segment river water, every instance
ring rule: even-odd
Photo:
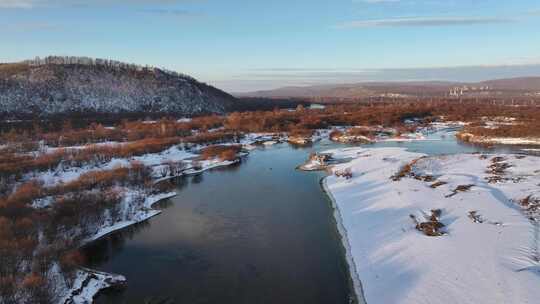
[[[318,183],[325,173],[299,171],[294,168],[305,161],[310,152],[344,146],[323,142],[307,148],[297,148],[284,144],[255,150],[238,165],[214,170],[196,176],[181,178],[177,180],[178,196],[160,204],[164,212],[146,222],[113,234],[84,249],[89,260],[88,267],[104,271],[125,275],[129,281],[126,290],[102,292],[96,299],[96,303],[279,303],[349,303],[354,300],[343,250],[329,201]],[[371,146],[402,146],[410,150],[432,154],[443,154],[480,151],[478,147],[458,144],[451,135],[434,134],[431,141],[377,143]]]

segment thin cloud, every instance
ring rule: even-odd
[[[0,9],[29,9],[43,7],[60,7],[64,6],[69,7],[86,7],[100,5],[108,5],[131,4],[137,4],[141,5],[148,4],[168,4],[183,3],[197,0],[108,0],[92,0],[94,1],[86,0],[0,0]]]
[[[0,0],[0,8],[8,8],[27,9],[32,8],[35,4],[36,1],[32,0]]]
[[[191,11],[179,9],[161,9],[157,8],[159,9],[145,9],[141,10],[141,12],[151,14],[162,15],[166,16],[179,17],[196,17],[201,16],[204,14]]]
[[[54,24],[43,22],[30,22],[28,23],[15,23],[0,25],[0,32],[26,32],[51,31],[55,31],[62,30],[62,27]]]
[[[350,71],[350,69],[328,69],[328,72],[324,73],[325,68],[315,68],[316,72],[311,72],[307,69],[282,68],[260,69],[270,71],[267,73],[253,73],[248,71],[239,75],[225,79],[217,79],[211,82],[231,92],[243,92],[270,89],[291,86],[322,85],[342,85],[373,82],[436,81],[467,82],[475,82],[493,79],[533,76],[540,76],[540,62],[528,64],[501,64],[461,66],[424,67],[373,69],[355,69],[359,72]],[[273,69],[278,72],[272,73]]]
[[[503,17],[417,17],[413,18],[395,18],[366,20],[358,20],[342,23],[335,27],[341,29],[354,28],[391,27],[426,27],[449,26],[470,26],[475,25],[496,24],[517,22],[515,19]]]

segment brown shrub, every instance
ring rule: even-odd
[[[376,135],[376,132],[372,130],[367,129],[365,128],[355,127],[347,130],[347,134],[353,136],[359,136],[372,137]]]
[[[85,256],[78,250],[75,250],[64,253],[60,258],[60,265],[65,272],[69,272],[73,271],[79,267],[79,266],[84,264],[86,260]]]
[[[332,140],[334,140],[342,136],[343,136],[344,133],[336,129],[335,129],[330,132],[329,137]]]
[[[212,159],[218,157],[219,157],[223,160],[227,160],[232,157],[236,158],[237,153],[239,153],[242,147],[238,145],[215,145],[209,146],[204,148],[200,150],[200,158],[204,160]],[[222,156],[228,158],[226,159],[221,158]]]
[[[350,168],[345,168],[347,169],[339,170],[335,171],[334,173],[336,177],[342,177],[346,179],[351,179],[353,176],[353,174]]]
[[[458,194],[460,192],[466,192],[470,190],[473,186],[475,186],[474,184],[470,184],[468,185],[458,185],[454,190],[453,189],[451,194],[445,196],[446,198],[451,197]]]
[[[400,170],[390,178],[394,181],[398,181],[405,177],[410,176],[410,175],[412,171],[412,164],[407,164],[403,166],[402,166]]]
[[[447,182],[439,181],[438,181],[434,183],[429,186],[434,189],[444,185],[448,183]]]
[[[477,211],[470,211],[468,217],[475,223],[483,223],[484,221],[481,216],[481,215],[478,214]]]
[[[22,286],[27,289],[34,289],[38,288],[44,284],[45,283],[45,279],[41,276],[37,274],[33,273],[28,275],[23,279]]]
[[[427,220],[423,222],[419,222],[415,216],[411,214],[410,217],[414,221],[416,225],[416,229],[422,232],[428,236],[443,236],[442,228],[446,226],[438,220],[442,214],[442,210],[438,209],[433,209],[435,210],[431,210],[431,214]]]
[[[312,129],[294,128],[289,133],[290,136],[295,137],[310,137],[312,136],[314,132]]]
[[[238,158],[237,153],[233,150],[228,150],[221,152],[219,156],[220,160],[225,161],[233,161],[237,159]]]

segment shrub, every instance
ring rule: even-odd
[[[238,159],[237,153],[233,150],[228,150],[221,152],[219,156],[220,160],[225,161],[233,161],[237,159]]]
[[[289,134],[292,137],[310,137],[313,135],[314,131],[311,129],[295,128],[290,131]]]
[[[218,157],[223,160],[235,159],[237,154],[241,151],[241,146],[237,145],[216,145],[210,146],[204,148],[200,150],[200,158],[204,160],[212,159]]]
[[[344,135],[344,133],[343,132],[336,129],[335,129],[330,132],[329,137],[330,139],[334,140]]]
[[[411,214],[410,217],[414,221],[416,225],[416,229],[422,232],[428,236],[441,236],[444,234],[442,230],[445,226],[444,224],[439,221],[439,219],[442,214],[442,210],[438,209],[434,209],[436,210],[431,210],[431,214],[424,222],[419,222],[415,216]]]
[[[405,177],[410,176],[410,175],[412,171],[412,164],[407,164],[403,166],[402,166],[400,170],[390,178],[394,181],[398,181]]]
[[[345,168],[347,169],[339,170],[338,170],[334,172],[335,176],[340,177],[342,177],[346,179],[351,179],[353,176],[352,172],[350,168]]]

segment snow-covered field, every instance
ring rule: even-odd
[[[331,175],[324,179],[325,188],[335,203],[337,219],[347,251],[356,292],[360,300],[364,299],[368,303],[537,303],[540,298],[540,276],[537,201],[540,196],[540,159],[534,156],[462,154],[432,157],[417,153],[408,152],[401,148],[347,148],[325,151],[337,159],[354,159],[346,163],[336,165],[331,169],[335,171],[352,170],[352,179]],[[417,228],[417,224],[435,220],[444,225],[440,230],[440,236],[428,236]],[[404,178],[391,178],[407,164],[415,161],[410,172],[404,169]],[[529,197],[527,204],[522,200]]]

